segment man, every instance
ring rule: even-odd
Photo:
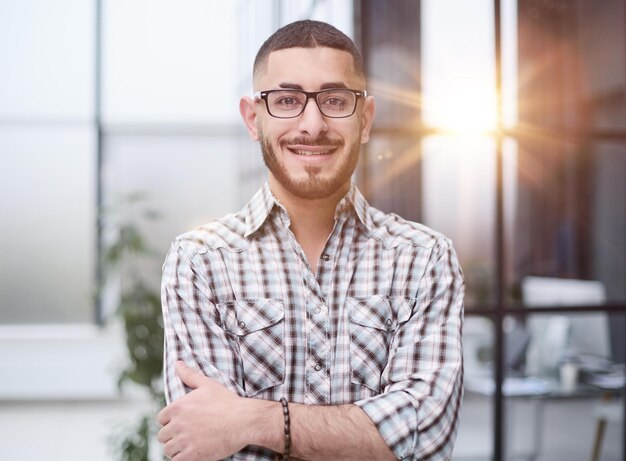
[[[163,303],[166,336],[165,389],[169,405],[159,414],[160,436],[166,455],[177,461],[231,459],[245,460],[296,459],[344,460],[389,459],[449,460],[455,438],[462,390],[461,332],[463,303],[463,277],[450,241],[432,230],[371,208],[350,181],[358,160],[360,145],[368,141],[375,110],[374,99],[367,95],[362,57],[350,39],[327,23],[300,21],[281,28],[264,43],[255,60],[253,76],[255,96],[241,98],[240,111],[251,137],[260,144],[270,179],[241,211],[176,238],[164,264]]]

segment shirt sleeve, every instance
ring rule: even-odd
[[[450,460],[456,436],[463,390],[463,370],[461,340],[463,316],[464,280],[456,255],[449,240],[442,238],[432,251],[426,270],[419,283],[415,306],[408,321],[397,330],[391,342],[389,359],[382,376],[382,394],[355,402],[373,421],[385,441],[398,459],[424,460],[435,461]]]
[[[236,346],[220,325],[218,308],[211,300],[211,293],[206,271],[193,264],[193,258],[185,250],[180,242],[174,241],[164,262],[161,292],[163,313],[165,343],[164,348],[164,386],[166,401],[170,403],[190,391],[176,375],[174,367],[176,361],[181,360],[189,366],[218,381],[242,396],[246,395],[241,386],[241,373]]]

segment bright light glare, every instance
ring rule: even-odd
[[[497,126],[494,47],[493,36],[493,2],[486,0],[474,0],[470,2],[463,0],[423,0],[422,5],[422,16],[423,20],[422,39],[423,66],[422,71],[422,116],[426,125],[447,131],[469,133],[482,133],[495,130]]]
[[[494,88],[485,88],[483,82],[475,82],[467,80],[457,87],[449,87],[447,92],[439,94],[434,98],[424,97],[424,119],[428,125],[447,131],[466,133],[485,133],[496,129],[497,122],[496,111],[496,96]]]

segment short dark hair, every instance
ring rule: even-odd
[[[299,47],[304,48],[327,47],[348,52],[353,58],[355,73],[361,77],[365,77],[363,58],[360,52],[352,40],[345,34],[333,26],[323,22],[311,20],[301,20],[286,25],[279,29],[266,40],[260,48],[254,61],[253,74],[255,75],[266,62],[270,53],[279,50]]]

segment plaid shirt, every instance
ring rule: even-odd
[[[462,392],[462,366],[461,339],[464,285],[462,273],[449,240],[428,228],[370,207],[354,185],[339,204],[335,216],[335,225],[323,251],[316,274],[311,271],[301,247],[290,230],[289,216],[265,184],[240,213],[232,214],[175,239],[164,265],[162,295],[166,341],[165,354],[165,386],[167,401],[173,401],[188,391],[174,374],[174,363],[180,359],[243,396],[274,400],[284,396],[291,402],[313,405],[357,404],[372,420],[398,459],[441,460],[450,458],[456,433]],[[270,460],[276,454],[263,448],[251,446],[229,458],[237,460]]]

